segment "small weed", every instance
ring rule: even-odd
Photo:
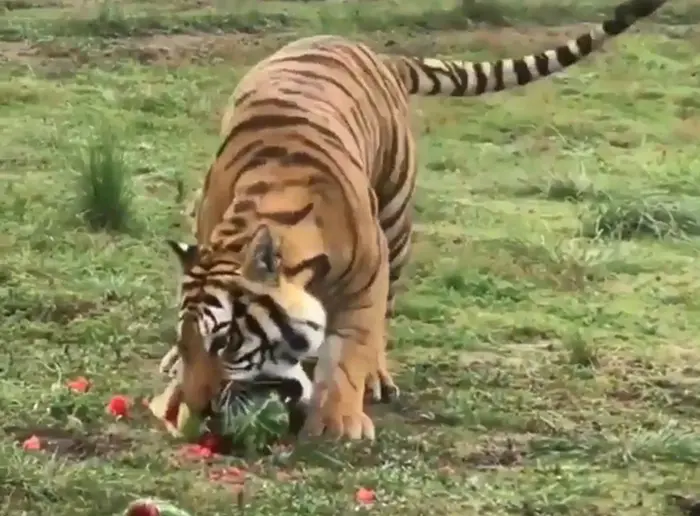
[[[568,177],[564,178],[552,178],[545,183],[541,184],[527,184],[515,190],[514,195],[522,197],[540,196],[547,200],[563,202],[580,202],[586,200],[606,199],[609,197],[605,193],[595,188],[591,181],[584,177],[577,178]]]
[[[646,237],[662,238],[700,235],[700,213],[683,209],[678,206],[656,202],[616,200],[611,199],[607,202],[593,203],[581,218],[581,235],[590,238],[602,237],[623,240]]]
[[[94,231],[105,230],[123,232],[131,228],[133,217],[131,179],[131,174],[129,168],[119,147],[119,142],[110,131],[102,131],[89,146],[83,159],[79,166],[78,189],[78,194],[80,213],[88,227]]]
[[[493,259],[489,267],[503,274],[525,275],[564,290],[574,289],[575,290],[584,289],[588,284],[605,279],[609,274],[607,267],[616,254],[615,249],[602,246],[600,241],[581,238],[562,238],[555,235],[541,235],[538,243],[522,239],[513,238],[500,241],[502,259]],[[505,256],[510,257],[505,262]]]
[[[495,25],[506,25],[508,22],[504,12],[503,5],[496,1],[484,0],[460,0],[459,14],[474,22],[488,23]]]
[[[582,239],[564,239],[549,244],[543,239],[542,245],[548,252],[551,263],[550,270],[556,275],[561,284],[579,288],[585,287],[588,283],[604,279],[609,275],[607,267],[615,255],[615,249],[602,247],[597,242],[593,242]]]
[[[573,365],[588,368],[597,367],[599,363],[598,353],[596,348],[589,342],[586,339],[581,332],[577,332],[575,335],[565,340],[564,342],[568,355],[568,361]]]
[[[94,17],[89,24],[93,33],[98,34],[129,34],[129,22],[122,6],[113,0],[100,0]]]

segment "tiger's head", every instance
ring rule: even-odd
[[[200,247],[196,245],[167,241],[179,259],[183,273],[178,327],[177,346],[182,362],[180,379],[183,401],[193,413],[201,414],[217,408],[216,402],[223,386],[232,382],[253,383],[260,378],[269,383],[276,378],[298,380],[303,390],[302,398],[311,399],[311,383],[301,367],[300,359],[315,354],[325,339],[326,313],[321,303],[301,286],[286,278],[281,266],[278,248],[268,227],[261,225],[246,246],[239,254],[212,246]]]

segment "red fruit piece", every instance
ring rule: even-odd
[[[356,491],[355,498],[356,502],[367,505],[376,502],[376,495],[374,490],[361,487]]]
[[[129,507],[129,512],[124,516],[160,516],[160,511],[156,505],[149,503],[138,503]]]
[[[88,392],[91,387],[91,383],[86,377],[80,376],[76,378],[67,382],[66,384],[68,388],[74,392],[79,393],[84,393]]]
[[[22,444],[22,446],[25,451],[29,451],[40,450],[42,447],[42,443],[39,437],[33,435],[26,439]]]
[[[223,467],[219,468],[213,469],[209,472],[208,478],[212,481],[235,485],[245,483],[246,473],[244,470],[234,467]]]
[[[127,397],[122,395],[114,395],[110,400],[108,404],[108,409],[109,413],[118,418],[124,418],[128,417],[129,405],[130,405],[129,401]]]
[[[178,450],[178,455],[183,458],[189,460],[205,460],[213,457],[213,452],[208,448],[202,446],[198,444],[189,444],[181,447],[179,451]]]
[[[221,446],[221,439],[216,435],[210,432],[208,432],[201,436],[198,443],[201,447],[209,449],[213,454],[219,453]]]

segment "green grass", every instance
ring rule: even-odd
[[[36,40],[70,36],[107,38],[156,34],[179,34],[199,31],[216,33],[220,31],[251,33],[288,30],[310,33],[322,31],[420,31],[459,29],[464,30],[480,23],[511,27],[523,22],[555,25],[559,23],[597,20],[609,12],[609,3],[602,0],[572,1],[554,4],[533,0],[517,3],[507,0],[441,0],[427,5],[416,2],[396,8],[396,2],[386,0],[364,4],[360,9],[357,3],[268,1],[239,0],[234,2],[216,1],[203,7],[201,2],[117,2],[113,0],[74,1],[65,10],[48,0],[24,1],[4,0],[7,14],[0,19],[0,41]],[[658,16],[665,23],[684,25],[700,21],[700,7],[690,0],[679,0]]]
[[[380,430],[376,444],[307,443],[257,458],[218,458],[210,464],[180,463],[176,444],[152,420],[138,401],[165,386],[156,365],[174,338],[177,269],[163,240],[188,234],[181,217],[183,191],[198,187],[217,146],[218,114],[231,90],[250,64],[297,34],[329,27],[371,42],[374,47],[472,59],[518,54],[560,40],[563,32],[552,26],[540,30],[531,23],[596,19],[610,2],[577,2],[569,12],[547,10],[542,2],[496,2],[519,29],[476,27],[463,31],[398,26],[425,7],[374,1],[364,14],[352,15],[353,3],[287,2],[242,3],[240,16],[287,20],[293,34],[262,28],[254,35],[163,35],[148,40],[127,38],[139,15],[169,28],[173,19],[232,16],[233,8],[213,10],[194,2],[127,3],[103,15],[120,39],[94,39],[106,31],[81,29],[99,18],[90,9],[37,2],[5,2],[0,33],[30,36],[28,42],[0,42],[0,210],[2,214],[0,286],[0,414],[0,514],[92,515],[117,513],[138,495],[170,499],[200,515],[231,514],[240,502],[248,515],[333,515],[353,512],[358,487],[376,490],[375,515],[670,515],[679,500],[700,492],[700,347],[700,270],[697,265],[700,210],[697,93],[700,41],[696,28],[645,23],[603,53],[567,74],[518,91],[475,100],[415,99],[416,129],[421,145],[416,244],[392,329],[391,360],[404,396],[396,406],[371,408]],[[114,162],[130,172],[131,212],[139,222],[139,232],[92,231],[80,216],[75,157],[87,152],[105,121],[121,150]],[[248,469],[244,493],[210,479],[210,472],[227,464]],[[697,5],[678,0],[653,19],[668,24],[697,21]],[[134,400],[130,419],[117,421],[104,411],[111,394],[126,394]],[[66,391],[64,382],[81,374],[93,380],[93,389],[80,395]],[[33,433],[45,438],[47,452],[25,452],[18,444]],[[344,13],[376,24],[349,23]],[[377,12],[397,11],[379,23]]]

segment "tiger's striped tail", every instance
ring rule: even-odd
[[[512,87],[525,85],[562,70],[580,61],[587,56],[601,48],[606,41],[625,31],[641,18],[649,17],[668,0],[627,0],[616,7],[613,17],[603,22],[587,33],[579,36],[556,48],[518,58],[503,59],[491,62],[474,62],[425,58],[393,56],[385,56],[388,63],[396,68],[411,95],[432,96],[453,96],[457,97],[476,96],[491,92],[498,92]]]

